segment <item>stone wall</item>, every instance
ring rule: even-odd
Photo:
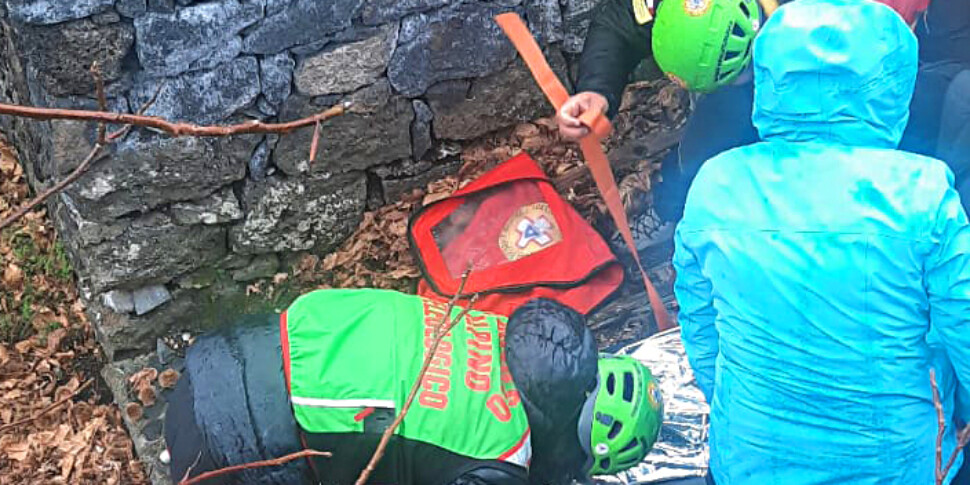
[[[326,122],[316,163],[308,164],[311,129],[284,136],[238,136],[227,138],[173,138],[141,128],[113,146],[110,155],[49,205],[69,250],[105,350],[112,359],[127,358],[155,348],[157,337],[175,330],[197,328],[239,306],[247,282],[274,274],[304,251],[331,251],[355,229],[365,209],[391,200],[456,166],[453,157],[460,142],[550,112],[542,95],[491,17],[502,11],[521,12],[547,50],[554,68],[565,74],[581,49],[593,0],[5,0],[0,27],[0,96],[4,101],[56,107],[96,108],[89,67],[96,60],[103,69],[111,110],[133,112],[158,91],[149,114],[202,124],[225,124],[250,119],[287,122],[348,100],[353,104],[349,114]],[[63,177],[81,161],[93,145],[95,125],[81,122],[34,122],[3,118],[0,126],[23,152],[33,186],[39,189]]]

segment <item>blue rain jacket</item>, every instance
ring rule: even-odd
[[[937,367],[948,415],[952,417],[955,391],[966,394],[970,376],[970,229],[947,167],[940,161],[895,150],[905,126],[917,68],[917,41],[891,8],[866,0],[802,0],[783,5],[766,23],[754,44],[755,104],[753,119],[763,141],[726,152],[706,162],[694,181],[676,234],[675,269],[683,341],[698,383],[711,406],[710,447],[712,473],[718,485],[934,484],[936,420],[929,378],[930,367]],[[952,425],[945,437],[944,461],[955,446]]]

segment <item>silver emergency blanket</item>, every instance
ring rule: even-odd
[[[653,484],[675,479],[682,479],[705,476],[708,464],[707,436],[709,408],[700,390],[696,384],[681,341],[679,328],[673,328],[626,347],[617,353],[633,356],[649,367],[659,383],[664,402],[664,422],[659,439],[651,452],[638,466],[616,475],[594,477],[597,483],[610,484]]]

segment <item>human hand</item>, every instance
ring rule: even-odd
[[[585,113],[589,111],[599,112],[605,114],[609,106],[609,102],[603,95],[590,91],[585,91],[574,95],[567,100],[562,106],[557,114],[556,118],[559,130],[563,138],[575,141],[589,134],[589,128],[582,123],[579,118]]]

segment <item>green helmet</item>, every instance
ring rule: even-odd
[[[735,80],[750,62],[753,40],[760,26],[760,13],[756,0],[663,0],[657,10],[652,33],[652,48],[654,57],[658,65],[665,74],[683,87],[693,91],[710,92]]]
[[[601,354],[598,364],[598,380],[596,390],[589,395],[580,416],[578,427],[580,442],[589,459],[585,468],[591,475],[613,474],[630,468],[638,464],[652,448],[658,437],[663,417],[663,402],[657,383],[647,367],[632,357]]]

